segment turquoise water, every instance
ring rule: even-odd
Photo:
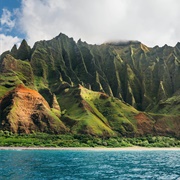
[[[173,179],[180,180],[180,151],[89,151],[55,150],[23,150],[19,151],[15,150],[0,150],[0,179],[5,180],[7,179],[12,180],[56,180],[63,179],[67,180],[94,179],[107,179],[107,180],[111,179],[116,180],[114,179],[126,180],[130,179],[135,180],[144,179],[171,180]]]

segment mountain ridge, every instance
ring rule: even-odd
[[[61,110],[65,112],[62,117],[62,122],[64,116],[67,121],[74,121],[73,116],[69,119],[66,117],[66,113],[71,112],[71,107],[65,108],[64,100],[60,96],[63,92],[70,91],[74,88],[78,88],[79,85],[92,91],[97,91],[105,94],[109,97],[115,98],[127,104],[128,107],[132,106],[139,111],[145,111],[151,113],[151,127],[153,127],[153,119],[163,119],[168,122],[167,114],[172,120],[173,124],[177,124],[179,128],[180,112],[179,92],[180,86],[180,43],[177,43],[175,47],[171,47],[166,45],[161,48],[157,46],[150,48],[138,41],[134,41],[110,43],[99,45],[90,45],[80,40],[76,43],[73,39],[61,33],[51,40],[45,41],[37,41],[31,49],[24,39],[19,48],[15,46],[9,51],[2,54],[0,60],[0,71],[1,75],[0,82],[0,100],[10,90],[21,84],[37,91],[41,94],[52,108],[52,98],[57,99],[56,104]],[[78,108],[88,107],[88,114],[83,118],[91,117],[96,110],[94,122],[98,122],[101,113],[95,104],[86,100],[82,101],[79,106],[74,109],[75,113]],[[168,134],[174,134],[173,126],[166,133],[159,129],[156,133]],[[137,133],[137,126],[134,126],[132,135],[139,134],[141,130],[144,135],[143,126],[138,126],[142,129]],[[149,121],[146,115],[138,115],[143,122]],[[124,115],[121,117],[116,117],[114,121],[119,121],[119,119],[128,119],[128,116]],[[91,126],[92,133],[89,129],[85,132],[94,135],[98,135]],[[127,123],[129,128],[132,122],[139,120],[132,119]],[[151,128],[145,133],[155,133]],[[161,113],[162,117],[157,118],[156,113]],[[73,96],[65,93],[64,96],[70,96],[73,100]],[[119,128],[123,133],[121,121]],[[82,132],[74,130],[75,134]],[[81,96],[76,94],[78,98],[82,98]],[[108,130],[105,134],[110,132],[112,130]],[[109,109],[114,109],[110,105]],[[133,112],[127,112],[128,115]],[[105,117],[107,120],[111,117]],[[124,134],[127,135],[126,129]],[[168,125],[164,128],[169,128]],[[98,134],[103,136],[103,133]],[[113,136],[113,133],[108,134]],[[177,136],[177,129],[175,133]],[[102,122],[103,118],[99,121]]]

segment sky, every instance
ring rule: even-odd
[[[0,54],[6,50],[10,50],[14,44],[19,45],[24,38],[32,48],[35,42],[41,40],[48,40],[62,33],[63,33],[70,37],[73,37],[76,42],[79,39],[90,44],[100,44],[112,41],[118,41],[137,40],[150,47],[153,47],[157,45],[162,46],[166,44],[174,47],[180,40],[180,0],[0,0]]]

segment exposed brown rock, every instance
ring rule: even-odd
[[[137,121],[137,129],[139,134],[142,135],[154,135],[167,136],[180,137],[180,120],[179,122],[180,116],[171,116],[157,115],[153,115],[149,116],[144,113],[139,113],[139,114],[135,116],[135,118]]]
[[[140,134],[143,135],[147,134],[151,134],[153,129],[153,121],[149,118],[143,113],[139,113],[139,114],[135,116],[135,118],[137,121],[137,128]]]
[[[154,129],[156,136],[157,134],[159,135],[168,136],[166,135],[173,136],[180,137],[180,116],[170,116],[156,115],[155,117],[154,115],[154,119],[156,120],[154,127]]]
[[[36,131],[52,133],[59,133],[67,131],[65,126],[57,116],[52,112],[50,107],[46,100],[36,91],[28,88],[23,85],[18,85],[15,89],[11,91],[1,99],[0,104],[0,129],[7,130],[11,131],[15,133],[31,133],[32,131]]]
[[[106,99],[110,97],[106,94],[104,93],[101,93],[99,98],[102,99]]]

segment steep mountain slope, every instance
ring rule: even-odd
[[[139,112],[132,107],[123,103],[119,100],[115,98],[109,96],[103,93],[98,92],[94,92],[83,87],[79,86],[74,88],[66,89],[58,95],[58,100],[60,103],[62,110],[62,121],[68,126],[70,126],[72,133],[86,133],[94,135],[107,136],[111,136],[115,135],[119,133],[123,135],[134,135],[138,133],[136,130],[136,124],[134,116]]]
[[[32,68],[29,62],[15,59],[11,55],[7,54],[0,62],[0,98],[7,92],[19,84],[24,84],[28,86],[33,88],[34,86],[34,76]]]
[[[21,84],[40,93],[43,97],[49,108],[48,112],[54,114],[59,124],[59,130],[55,130],[54,127],[49,126],[49,131],[58,133],[70,131],[72,133],[85,133],[100,136],[113,136],[117,135],[132,136],[150,134],[154,134],[179,136],[180,124],[180,104],[179,100],[180,96],[179,92],[180,88],[180,42],[174,47],[167,46],[150,48],[137,41],[110,43],[99,45],[90,45],[80,40],[76,43],[73,39],[61,34],[51,40],[36,42],[32,50],[24,39],[21,45],[18,49],[15,45],[11,50],[3,53],[0,59],[0,104],[4,107],[1,111],[0,122],[4,124],[3,117],[11,117],[11,110],[13,106],[8,106],[9,110],[5,112],[4,98],[11,98],[7,93],[13,94],[17,86]],[[138,111],[145,111],[151,113],[143,113]],[[32,130],[23,130],[27,133]],[[62,110],[61,121],[59,118]],[[39,115],[46,112],[38,112]],[[47,119],[49,119],[49,115],[45,115]],[[10,120],[6,118],[6,122]],[[31,117],[28,121],[32,121]]]
[[[31,65],[35,75],[38,77],[43,77],[52,91],[56,91],[59,85],[64,81],[70,84],[71,86],[81,84],[86,87],[93,90],[105,92],[109,95],[122,99],[139,110],[145,110],[149,105],[149,109],[161,100],[163,100],[170,97],[180,89],[180,58],[179,43],[174,48],[166,46],[162,47],[149,48],[139,42],[131,42],[115,44],[104,44],[99,46],[95,45],[89,45],[80,41],[80,39],[77,44],[73,39],[61,34],[50,41],[41,41],[36,43],[32,50],[32,54],[30,60]]]
[[[8,130],[15,133],[32,133],[33,131],[37,131],[51,133],[63,133],[67,131],[65,125],[61,122],[60,117],[60,112],[58,116],[56,116],[56,115],[50,108],[48,104],[45,100],[37,91],[29,89],[22,85],[18,85],[16,88],[11,91],[1,99],[0,104],[0,110],[1,108],[0,115],[0,129],[7,130]]]

